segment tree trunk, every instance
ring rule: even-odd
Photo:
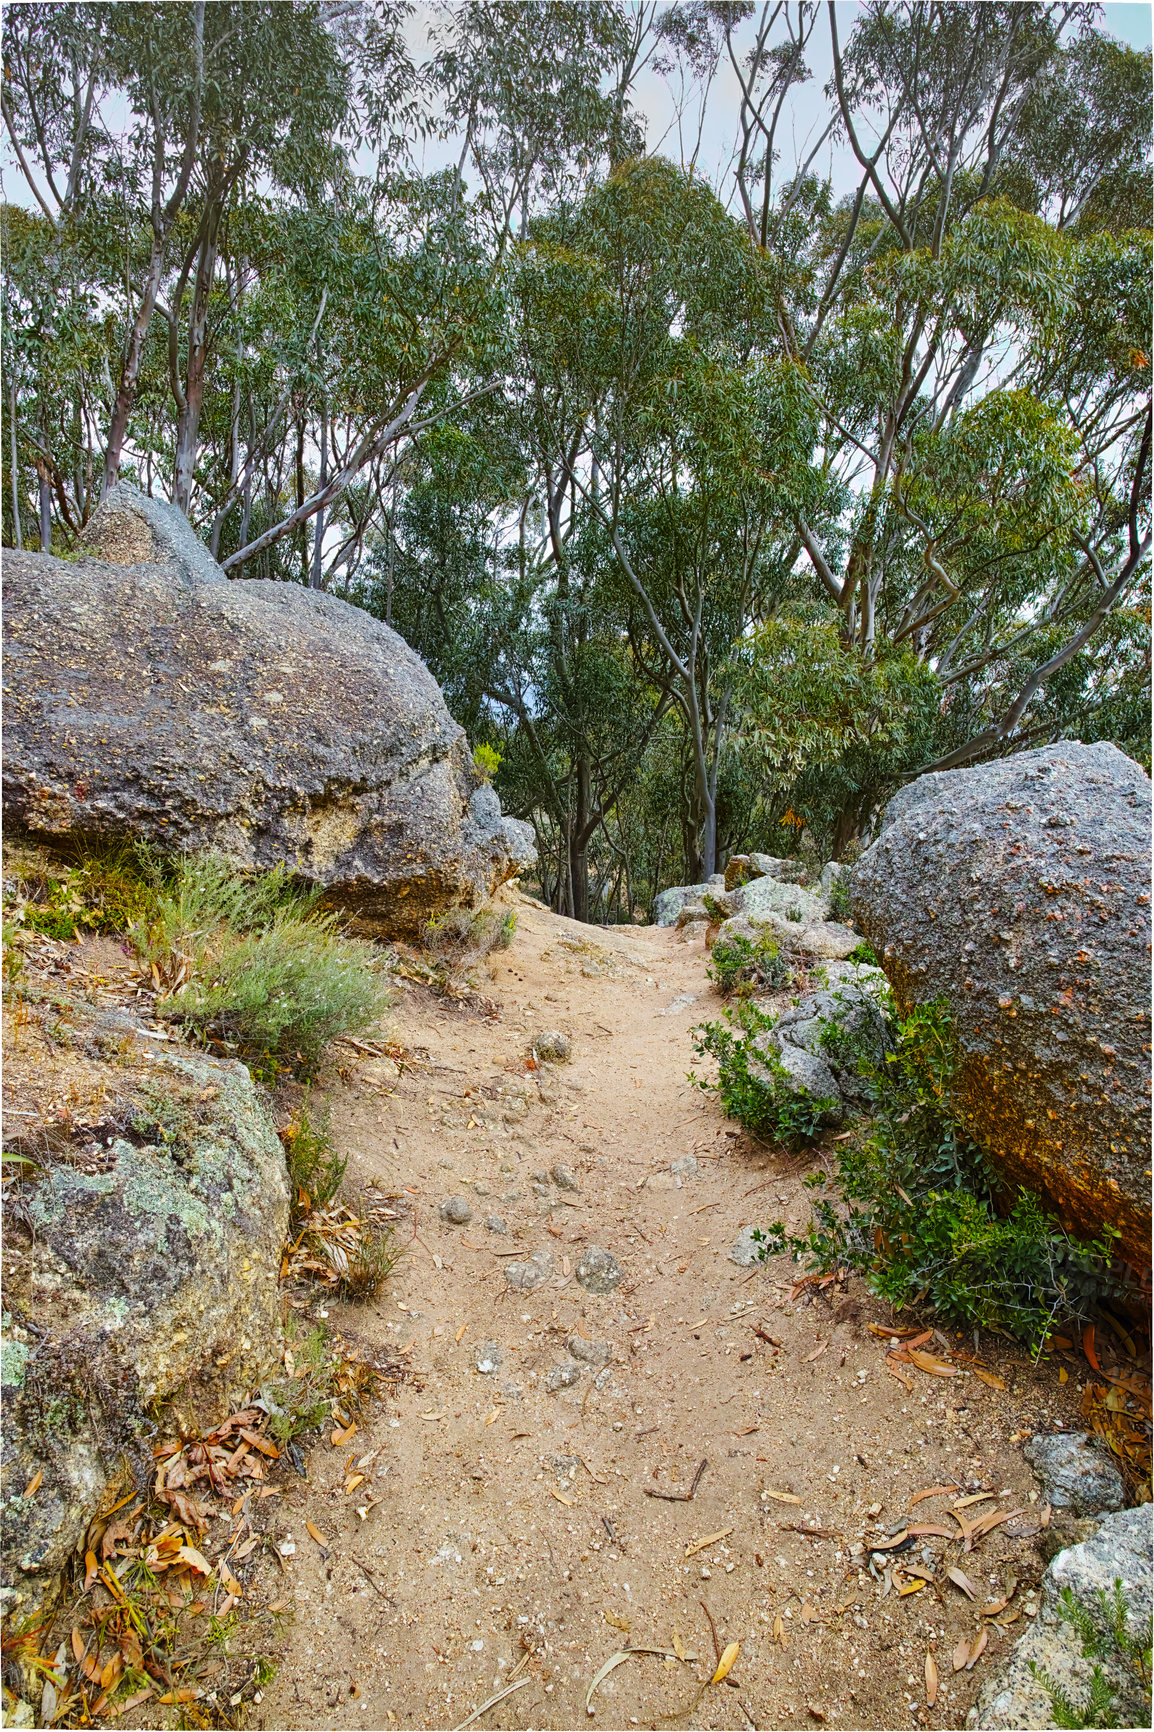
[[[129,422],[134,406],[145,344],[155,309],[163,268],[163,245],[160,238],[154,234],[151,256],[142,296],[133,325],[124,359],[110,423],[105,455],[101,497],[117,484]]]
[[[184,402],[179,413],[174,471],[174,502],[187,517],[189,513],[199,439],[199,427],[206,384],[206,367],[208,351],[208,313],[217,255],[217,238],[221,214],[219,201],[215,199],[206,219],[206,228],[199,252],[189,327],[187,365]]]
[[[309,586],[316,590],[321,590],[323,575],[323,540],[325,528],[326,511],[323,505],[316,514],[313,541],[312,566]],[[328,483],[328,426],[327,399],[322,397],[321,410],[319,487],[323,489]],[[391,616],[391,580],[387,604],[387,615]],[[392,549],[390,545],[390,574],[391,578]],[[392,623],[390,616],[385,623]]]
[[[14,386],[10,379],[8,396],[9,400],[9,424],[11,448],[11,483],[13,514],[14,547],[22,551],[23,545],[19,490],[16,403]]]
[[[51,483],[46,465],[38,458],[37,467],[39,490],[39,522],[40,552],[47,554],[51,553],[52,524],[51,515]]]

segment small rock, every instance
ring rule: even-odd
[[[491,1214],[485,1218],[485,1226],[488,1231],[498,1234],[504,1235],[508,1233],[508,1226],[504,1219],[496,1214]]]
[[[674,1176],[686,1179],[692,1179],[697,1177],[698,1167],[695,1155],[687,1154],[675,1158],[671,1164],[671,1171]]]
[[[582,1255],[575,1272],[578,1283],[588,1291],[598,1295],[606,1294],[618,1286],[625,1276],[617,1260],[612,1254],[600,1247],[590,1246]]]
[[[460,1196],[454,1196],[444,1200],[440,1206],[439,1214],[442,1220],[451,1224],[463,1225],[469,1223],[472,1218],[472,1210],[468,1201]]]
[[[1036,1435],[1024,1447],[1023,1454],[1042,1480],[1048,1500],[1057,1509],[1066,1509],[1077,1515],[1089,1515],[1123,1508],[1126,1502],[1125,1487],[1121,1474],[1109,1456],[1095,1446],[1086,1432],[1053,1435]]]
[[[754,1267],[762,1263],[762,1259],[758,1245],[753,1236],[755,1230],[751,1225],[742,1228],[735,1242],[729,1252],[729,1260],[742,1267]]]
[[[555,1165],[551,1170],[551,1176],[555,1184],[564,1191],[577,1192],[581,1189],[574,1173],[564,1165]]]
[[[571,1056],[571,1040],[560,1030],[552,1029],[540,1032],[533,1042],[533,1048],[538,1058],[551,1062],[567,1062]]]
[[[548,1251],[536,1251],[528,1260],[507,1263],[503,1271],[508,1286],[520,1291],[531,1291],[542,1285],[554,1272],[554,1260]]]
[[[568,1351],[573,1358],[590,1365],[601,1366],[607,1363],[612,1356],[612,1349],[609,1341],[588,1340],[574,1333],[567,1337],[565,1345]]]
[[[553,1393],[575,1386],[582,1374],[582,1366],[570,1363],[554,1366],[545,1377],[546,1392]]]
[[[551,1194],[547,1183],[534,1182],[531,1188],[535,1196],[542,1200],[546,1198]]]
[[[474,1193],[480,1197],[488,1197],[491,1193],[491,1187],[480,1181],[475,1181],[473,1187]]]
[[[503,1351],[499,1344],[489,1342],[482,1345],[477,1351],[476,1368],[478,1372],[484,1375],[491,1375],[500,1369],[504,1359]]]
[[[549,1176],[547,1171],[543,1169],[538,1169],[531,1172],[530,1178],[535,1185],[548,1186]]]

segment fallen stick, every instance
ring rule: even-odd
[[[687,1492],[676,1492],[650,1487],[643,1487],[645,1495],[663,1499],[667,1501],[692,1501],[700,1480],[708,1465],[708,1461],[703,1459],[696,1472],[692,1484]]]
[[[534,1680],[530,1677],[525,1677],[507,1686],[490,1697],[464,1721],[456,1728],[454,1732],[463,1732],[491,1708],[522,1687]]]

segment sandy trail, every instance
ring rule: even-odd
[[[751,1145],[685,1077],[694,1062],[690,1028],[719,1009],[704,953],[663,930],[585,928],[520,899],[517,941],[492,964],[497,1021],[408,988],[391,1030],[424,1064],[386,1092],[368,1061],[331,1093],[333,1140],[350,1158],[349,1183],[414,1194],[417,1235],[373,1306],[315,1305],[346,1338],[411,1348],[418,1379],[372,1412],[351,1442],[311,1452],[308,1483],[286,1485],[271,1531],[296,1546],[275,1589],[293,1615],[279,1673],[252,1714],[262,1727],[456,1727],[510,1679],[530,1681],[483,1715],[483,1726],[960,1726],[986,1668],[1023,1626],[995,1627],[975,1670],[950,1671],[955,1643],[978,1630],[977,1609],[955,1588],[887,1593],[849,1559],[851,1543],[910,1514],[912,1494],[945,1482],[995,1494],[986,1506],[1037,1512],[1036,1483],[1016,1445],[1039,1423],[1073,1420],[1076,1385],[1000,1346],[988,1355],[1009,1385],[1004,1395],[969,1377],[941,1380],[915,1373],[912,1394],[889,1376],[867,1322],[891,1317],[859,1284],[791,1299],[793,1266],[783,1259],[752,1276],[727,1256],[741,1226],[782,1217],[799,1227],[809,1216],[799,1163]],[[982,1597],[1001,1597],[1008,1568],[1020,1579],[1013,1611],[1043,1568],[1035,1543],[999,1527],[962,1561]],[[584,1291],[573,1273],[583,1249],[596,1244],[620,1259],[625,1282],[603,1298]],[[554,1025],[572,1035],[573,1060],[525,1078],[524,1061],[531,1036]],[[574,1385],[550,1392],[550,1372],[573,1361],[566,1338],[611,1344],[609,1370],[584,1365]],[[540,1249],[552,1252],[557,1273],[535,1292],[510,1291],[503,1265]],[[608,1674],[585,1709],[594,1675],[627,1641],[699,1658],[633,1657]],[[375,1453],[374,1506],[365,1518],[366,1484],[346,1495],[346,1466]],[[716,1668],[715,1640],[741,1646],[728,1681],[702,1689]],[[580,1189],[535,1191],[531,1174],[568,1167]],[[452,1194],[470,1200],[472,1221],[448,1227],[437,1209]],[[943,1681],[934,1710],[925,1708],[925,1653],[933,1651]],[[951,1527],[942,1496],[917,1504],[918,1519]],[[693,1501],[666,1501],[643,1492],[686,1490],[706,1460]],[[695,1155],[696,1177],[673,1176],[671,1162]],[[940,1568],[947,1541],[918,1540]],[[504,1217],[507,1236],[485,1228],[490,1213]]]

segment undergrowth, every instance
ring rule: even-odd
[[[722,993],[746,997],[758,990],[775,990],[790,984],[794,977],[795,965],[773,938],[764,935],[755,943],[739,933],[729,937],[719,938],[712,947],[709,977],[715,981]]]
[[[517,920],[515,910],[502,911],[490,905],[476,910],[457,906],[426,923],[422,936],[424,947],[451,972],[459,974],[474,966],[495,949],[509,948],[515,936]]]
[[[1152,1643],[1131,1637],[1128,1626],[1129,1604],[1120,1578],[1115,1578],[1112,1594],[1101,1588],[1097,1592],[1101,1618],[1101,1628],[1087,1609],[1079,1604],[1068,1587],[1062,1590],[1058,1608],[1059,1621],[1068,1624],[1080,1643],[1083,1658],[1095,1662],[1084,1698],[1076,1703],[1067,1690],[1034,1662],[1029,1662],[1030,1671],[1049,1696],[1054,1727],[1076,1732],[1086,1728],[1116,1728],[1137,1723],[1128,1713],[1123,1720],[1120,1699],[1102,1667],[1104,1660],[1130,1676],[1148,1711],[1150,1703]]]
[[[777,1222],[757,1234],[762,1257],[787,1253],[817,1269],[847,1268],[865,1276],[873,1290],[897,1311],[917,1304],[956,1328],[993,1330],[1040,1347],[1059,1319],[1088,1320],[1095,1304],[1124,1290],[1111,1270],[1114,1234],[1083,1242],[1067,1233],[1033,1193],[1022,1189],[1006,1213],[999,1209],[994,1177],[984,1151],[972,1141],[951,1108],[951,1091],[957,1051],[948,1008],[938,1003],[917,1008],[893,1026],[892,1042],[881,1063],[835,1019],[827,1025],[822,1044],[838,1069],[856,1070],[871,1118],[855,1139],[838,1147],[832,1195],[816,1197],[810,1226],[799,1236]],[[816,1137],[828,1105],[795,1090],[761,1037],[773,1027],[774,1018],[744,1003],[724,1021],[699,1028],[696,1052],[712,1054],[719,1066],[716,1086],[725,1112],[758,1135],[795,1145]],[[824,1171],[807,1180],[816,1194],[828,1184]]]
[[[837,1103],[799,1091],[769,1044],[756,1045],[758,1037],[771,1031],[777,1019],[747,1000],[723,1012],[723,1021],[704,1024],[694,1030],[694,1052],[699,1056],[711,1055],[718,1063],[718,1079],[714,1084],[689,1072],[689,1082],[705,1090],[716,1088],[726,1115],[737,1119],[755,1136],[797,1147],[813,1140]]]
[[[341,937],[335,916],[318,909],[319,891],[299,884],[283,869],[247,876],[221,856],[205,854],[163,859],[142,844],[77,845],[68,861],[14,850],[5,867],[11,884],[5,923],[4,970],[10,983],[20,975],[20,932],[72,940],[82,931],[125,934],[157,995],[157,1014],[240,1056],[266,1081],[285,1068],[309,1075],[332,1039],[373,1025],[386,1005],[386,992],[367,946]]]

